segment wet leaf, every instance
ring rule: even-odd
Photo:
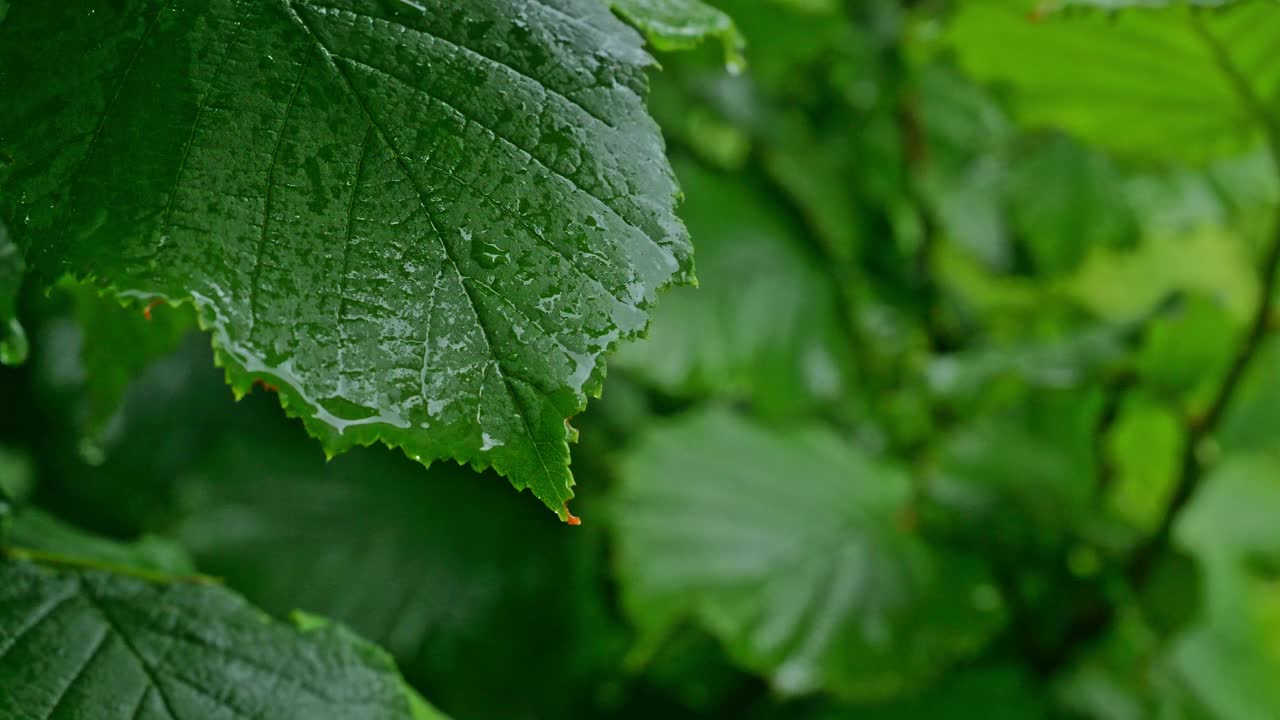
[[[39,278],[89,277],[126,298],[194,303],[235,389],[245,393],[257,378],[279,388],[283,405],[334,453],[381,440],[426,463],[445,458],[496,469],[567,519],[566,501],[571,498],[567,423],[600,388],[604,358],[618,342],[642,333],[659,287],[692,277],[688,236],[673,212],[676,188],[657,128],[644,110],[645,72],[653,63],[639,37],[596,0],[527,3],[502,0],[466,3],[390,1],[80,0],[16,6],[0,29],[0,95],[13,99],[0,116],[0,152],[14,161],[0,169],[0,211]],[[54,107],[60,122],[45,122]]]

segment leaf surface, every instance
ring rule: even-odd
[[[297,628],[273,622],[234,594],[215,586],[184,583],[156,584],[123,576],[87,570],[52,570],[22,561],[0,561],[0,677],[5,677],[5,693],[0,696],[0,718],[54,717],[58,712],[107,720],[208,720],[214,718],[272,717],[281,720],[441,718],[418,700],[400,678],[390,657],[342,628],[309,618]]]
[[[980,0],[959,5],[948,35],[962,66],[976,77],[1006,88],[1015,111],[1030,125],[1059,127],[1114,150],[1146,158],[1199,161],[1248,149],[1260,138],[1259,112],[1273,112],[1280,85],[1280,58],[1273,50],[1280,38],[1280,17],[1270,2],[1242,3],[1237,7],[1210,13],[1181,8],[1113,13],[1036,13],[1022,0]]]
[[[621,486],[614,499],[619,574],[626,608],[652,641],[679,619],[690,616],[718,637],[739,664],[768,675],[779,692],[798,693],[826,689],[857,699],[884,698],[918,685],[956,659],[977,651],[1003,620],[1002,604],[981,563],[961,553],[932,547],[916,534],[904,510],[911,491],[902,472],[877,464],[822,429],[807,428],[771,432],[724,410],[712,409],[671,421],[639,442],[622,461]]]
[[[194,302],[235,388],[244,393],[258,377],[280,388],[283,402],[332,453],[381,440],[426,463],[443,457],[495,469],[560,513],[571,494],[566,419],[578,413],[602,382],[604,357],[619,341],[642,333],[659,287],[692,278],[688,236],[673,212],[676,190],[658,129],[644,110],[645,70],[653,64],[637,35],[595,0],[444,2],[389,1],[79,0],[16,6],[0,29],[0,95],[14,99],[0,118],[0,150],[14,161],[0,170],[0,217],[8,221],[31,266],[46,282],[67,273],[95,279],[125,297]]]
[[[657,49],[667,51],[690,49],[698,46],[707,38],[719,39],[724,48],[726,63],[734,72],[741,70],[744,63],[742,55],[744,40],[731,18],[722,11],[699,0],[612,0],[610,4],[618,14],[640,29]]]
[[[709,171],[694,162],[680,162],[677,169],[691,196],[683,211],[690,228],[699,238],[699,288],[674,289],[665,299],[647,338],[623,348],[615,362],[667,393],[689,396],[714,395],[746,398],[771,412],[794,413],[836,399],[852,382],[846,340],[841,333],[835,287],[804,249],[805,239],[755,182]]]

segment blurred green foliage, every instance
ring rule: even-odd
[[[647,337],[618,353],[601,399],[573,423],[582,434],[573,454],[583,528],[567,529],[529,499],[466,468],[440,463],[427,470],[384,448],[362,448],[330,462],[261,389],[235,404],[184,310],[167,308],[150,322],[83,288],[27,289],[19,304],[33,344],[29,363],[0,373],[0,489],[47,512],[11,522],[15,542],[61,520],[150,550],[152,562],[191,563],[280,618],[297,609],[338,619],[390,651],[413,686],[456,720],[541,718],[956,719],[1263,720],[1280,716],[1280,350],[1273,335],[1280,206],[1280,7],[1273,3],[708,0],[699,17],[720,39],[679,55],[661,54],[650,98],[686,197],[680,212],[695,242],[700,286],[666,293]],[[687,47],[678,32],[639,21],[662,50]],[[742,38],[747,67],[725,67]]]

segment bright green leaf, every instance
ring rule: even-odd
[[[1274,681],[1280,670],[1280,537],[1274,520],[1280,511],[1280,467],[1273,458],[1245,456],[1226,463],[1211,475],[1176,527],[1176,540],[1197,558],[1205,578],[1205,605],[1200,623],[1177,642],[1172,651],[1172,662],[1183,680],[1216,718],[1247,720],[1271,718],[1280,710],[1280,686]]]
[[[931,546],[914,530],[907,506],[911,490],[902,472],[872,461],[830,433],[811,427],[771,432],[723,410],[707,410],[675,420],[645,436],[622,460],[621,485],[614,498],[619,573],[625,607],[653,642],[678,618],[689,616],[720,639],[736,662],[769,676],[778,691],[791,694],[826,689],[854,698],[884,698],[918,685],[954,661],[979,649],[1003,620],[1002,602],[980,563],[968,556]]]
[[[57,712],[84,717],[195,720],[233,716],[307,720],[386,720],[434,717],[421,709],[386,654],[338,626],[325,625],[304,630],[273,622],[232,593],[216,586],[186,583],[156,584],[128,577],[87,570],[52,570],[20,561],[0,561],[0,677],[5,678],[5,691],[0,697],[0,718],[54,717]]]
[[[0,28],[0,94],[9,102],[0,118],[0,152],[14,161],[0,169],[0,210],[36,273],[47,281],[67,273],[92,277],[124,296],[194,302],[234,386],[244,393],[258,377],[280,387],[283,402],[332,453],[381,440],[426,463],[444,457],[496,469],[565,517],[570,491],[567,418],[579,413],[601,384],[604,357],[620,341],[642,333],[659,287],[692,278],[688,236],[673,212],[676,189],[658,130],[644,110],[645,70],[654,65],[637,36],[596,0],[525,4],[502,0],[466,3],[355,0],[252,2],[228,0],[81,0],[18,5]],[[52,106],[59,107],[59,123],[46,122]]]
[[[722,11],[699,0],[607,0],[618,14],[637,27],[658,50],[667,51],[692,49],[708,38],[718,39],[723,44],[726,64],[732,72],[739,72],[745,64],[742,54],[744,41],[732,19]]]
[[[1118,13],[1038,13],[1025,0],[977,0],[958,4],[948,36],[963,66],[978,78],[1007,88],[1016,113],[1031,124],[1058,127],[1115,150],[1160,159],[1177,157],[1198,161],[1247,149],[1259,140],[1261,125],[1254,103],[1268,104],[1280,89],[1280,56],[1273,51],[1280,39],[1280,15],[1272,2],[1253,2],[1222,12],[1197,13],[1186,8]],[[1240,88],[1243,83],[1254,99],[1246,99]]]

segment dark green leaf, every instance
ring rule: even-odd
[[[680,177],[691,196],[682,213],[699,240],[699,288],[672,290],[657,313],[648,338],[623,348],[616,361],[665,392],[684,396],[715,395],[747,398],[771,412],[793,412],[831,401],[849,388],[850,374],[846,340],[841,336],[836,289],[803,246],[804,238],[757,184],[709,171],[690,161],[678,165]]]
[[[25,360],[27,353],[27,342],[24,330],[17,317],[17,300],[25,269],[25,265],[21,251],[10,238],[3,222],[0,220],[0,364],[9,365],[21,364]],[[0,21],[4,13],[0,12]]]
[[[824,688],[853,698],[882,698],[918,685],[957,659],[977,651],[1003,620],[1003,606],[983,567],[971,557],[931,546],[913,528],[907,479],[899,470],[873,462],[828,432],[811,427],[772,432],[722,410],[709,410],[675,420],[645,436],[622,460],[622,484],[613,500],[624,605],[653,643],[679,618],[690,617],[718,637],[739,664],[768,675],[779,692],[800,693]]]
[[[84,532],[34,508],[24,508],[14,516],[6,543],[13,553],[39,552],[42,556],[83,559],[103,568],[130,568],[173,576],[190,576],[195,574],[195,566],[185,548],[169,540],[154,536],[145,536],[132,543],[117,542]]]
[[[535,720],[590,707],[597,665],[620,656],[625,638],[619,625],[605,621],[602,593],[592,575],[600,523],[588,504],[576,508],[588,526],[571,530],[486,477],[453,465],[438,465],[425,472],[412,461],[381,450],[361,448],[327,463],[300,431],[265,420],[252,430],[232,430],[214,440],[177,484],[184,511],[176,532],[206,571],[217,575],[255,604],[282,618],[296,607],[344,622],[394,655],[408,677],[442,707],[472,720]],[[245,414],[262,415],[267,403],[255,401]],[[494,652],[492,638],[503,638],[502,652]],[[504,692],[493,692],[499,676]]]
[[[0,171],[0,211],[35,272],[47,281],[67,273],[92,277],[125,297],[194,302],[234,386],[244,393],[258,377],[280,387],[283,402],[332,453],[381,440],[426,463],[444,457],[496,469],[562,515],[571,496],[566,418],[577,414],[600,385],[605,355],[621,340],[640,334],[660,286],[692,278],[688,236],[673,211],[676,188],[657,129],[643,109],[645,70],[653,64],[637,37],[596,0],[527,4],[496,0],[477,3],[278,0],[264,3],[229,0],[80,0],[18,5],[0,29],[0,96],[11,99],[0,119],[0,151],[14,160]],[[59,123],[46,122],[51,107],[58,107]]]
[[[275,719],[391,720],[440,718],[403,683],[389,657],[342,628],[306,617],[295,628],[271,621],[234,594],[215,586],[184,583],[161,584],[89,570],[52,570],[20,561],[0,561],[0,677],[5,678],[5,691],[0,697],[0,718],[54,717],[57,713],[108,720],[139,718],[207,720],[216,717],[269,717]]]

